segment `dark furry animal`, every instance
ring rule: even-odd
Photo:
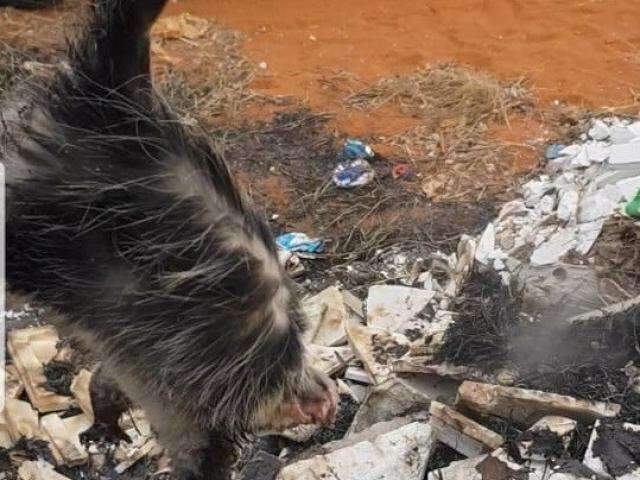
[[[203,135],[186,130],[152,89],[149,71],[149,30],[167,0],[100,0],[95,3],[88,27],[70,50],[68,65],[51,80],[21,89],[3,109],[0,121],[0,154],[7,174],[7,278],[10,288],[31,294],[65,314],[59,326],[80,338],[103,359],[103,368],[132,400],[143,406],[163,445],[168,448],[178,478],[227,479],[235,440],[244,433],[302,423],[331,423],[335,415],[335,392],[330,380],[307,365],[300,337],[304,322],[290,281],[280,266],[271,233],[261,216],[256,214],[239,191],[228,168]]]
[[[0,7],[11,7],[19,9],[32,10],[52,7],[60,2],[62,0],[0,0]]]

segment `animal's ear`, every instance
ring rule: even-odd
[[[168,0],[95,0],[92,9],[92,17],[88,27],[71,54],[71,60],[77,69],[92,80],[103,87],[130,95],[142,88],[147,89],[151,87],[150,72],[150,43],[149,32]]]

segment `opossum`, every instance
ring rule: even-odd
[[[9,288],[28,293],[62,313],[59,328],[76,336],[100,356],[103,369],[133,401],[141,405],[172,459],[175,475],[182,479],[228,479],[235,442],[248,433],[306,423],[330,424],[335,417],[336,399],[334,383],[307,363],[301,336],[305,321],[291,281],[279,263],[276,248],[267,224],[241,192],[227,165],[202,132],[183,126],[153,87],[150,74],[149,31],[167,0],[97,0],[93,5],[87,26],[70,48],[67,63],[52,79],[20,87],[3,108],[0,120],[0,157],[5,166],[7,183],[6,270]]]

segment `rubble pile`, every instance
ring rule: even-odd
[[[640,187],[640,123],[613,119],[596,120],[580,144],[550,148],[546,173],[523,184],[522,197],[507,203],[479,237],[462,236],[455,252],[385,253],[386,281],[369,285],[361,299],[338,283],[304,299],[302,306],[309,320],[304,338],[310,363],[336,380],[342,400],[336,430],[306,425],[280,432],[261,432],[269,440],[246,452],[238,466],[237,479],[326,480],[568,480],[610,478],[640,478],[640,356],[635,335],[640,292],[624,288],[599,269],[594,246],[612,218],[634,215],[632,204]],[[44,442],[49,455],[10,456],[19,479],[63,480],[70,468],[85,468],[86,478],[118,478],[144,459],[156,475],[170,470],[140,411],[127,414],[120,422],[130,439],[110,446],[81,437],[95,422],[88,390],[90,371],[77,372],[68,396],[46,389],[45,367],[61,354],[56,330],[46,326],[10,331],[8,342],[11,364],[7,370],[7,407],[0,418],[0,444],[8,453],[22,447],[24,439]],[[456,452],[456,461],[434,460],[436,451],[444,445]],[[566,382],[543,381],[570,377]]]
[[[1,480],[62,480],[72,478],[111,478],[125,473],[142,458],[162,460],[162,450],[154,440],[143,412],[135,410],[123,414],[118,425],[128,440],[119,442],[94,433],[95,416],[90,388],[92,372],[77,365],[72,348],[62,342],[54,326],[42,325],[11,329],[7,335],[7,348],[10,362],[5,369],[5,392],[4,407],[0,412],[0,464],[7,463],[0,473]],[[67,394],[60,394],[51,367],[63,365]],[[41,312],[31,317],[37,324]],[[9,318],[16,312],[7,312]]]

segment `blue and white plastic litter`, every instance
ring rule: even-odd
[[[334,171],[333,177],[333,181],[339,188],[352,188],[365,185],[371,182],[375,176],[375,172],[369,163],[363,159],[359,159],[347,164],[339,164]]]
[[[352,139],[347,139],[344,144],[343,149],[341,153],[342,160],[347,160],[370,159],[374,157],[374,153],[371,147],[361,141]]]
[[[370,146],[358,140],[347,139],[339,156],[340,162],[334,171],[333,177],[333,181],[335,185],[341,188],[353,188],[365,185],[371,182],[375,176],[375,172],[373,168],[367,160],[373,158],[375,154]]]
[[[323,240],[316,238],[310,238],[307,234],[296,232],[279,235],[276,239],[276,243],[279,248],[287,252],[298,253],[303,253],[318,254],[323,252],[325,247]]]
[[[562,151],[566,148],[566,146],[561,144],[552,144],[547,147],[547,148],[545,152],[545,156],[546,160],[553,160],[562,156],[563,155]]]

